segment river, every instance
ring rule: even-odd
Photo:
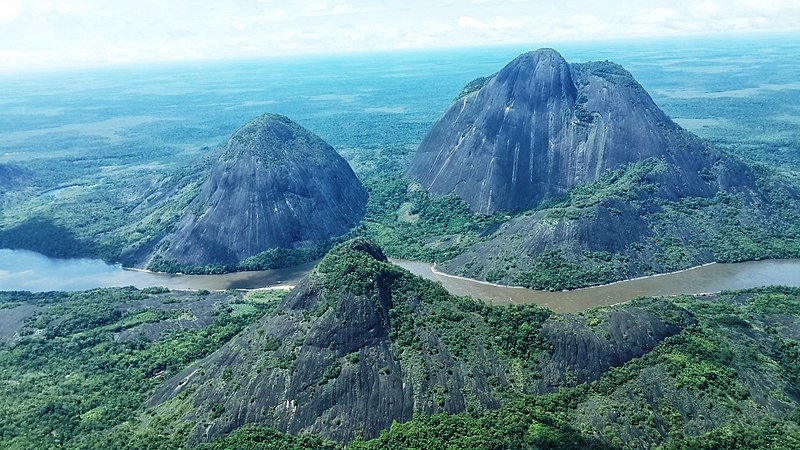
[[[756,261],[730,264],[712,264],[678,272],[619,282],[607,285],[562,292],[550,292],[494,285],[432,272],[430,263],[392,259],[394,263],[416,274],[441,283],[450,292],[457,295],[470,295],[496,305],[513,304],[535,304],[549,308],[557,312],[576,312],[596,306],[609,305],[627,301],[639,296],[655,296],[685,294],[696,294],[779,284],[800,287],[800,259]],[[129,285],[138,287],[163,286],[172,289],[253,289],[295,285],[315,264],[311,263],[284,269],[236,273],[219,275],[174,275],[124,269],[118,265],[110,265],[100,260],[84,259],[53,259],[30,251],[0,249],[0,290],[48,291],[53,290],[86,290],[91,288]]]
[[[206,289],[210,290],[243,289],[283,286],[293,287],[314,266],[314,262],[283,269],[235,273],[216,275],[179,275],[126,269],[119,265],[111,265],[96,259],[62,259],[50,258],[33,251],[0,249],[0,290],[52,291],[56,290],[71,291],[92,289],[99,287],[132,286],[140,288],[152,286],[161,286],[173,289]]]
[[[768,260],[726,264],[711,264],[682,271],[623,281],[605,285],[568,291],[549,292],[516,287],[502,286],[431,272],[431,264],[412,261],[397,260],[397,264],[418,275],[440,282],[450,292],[457,295],[470,295],[496,305],[519,304],[535,304],[560,312],[575,312],[598,306],[611,305],[627,301],[640,296],[659,296],[685,294],[700,294],[770,285],[786,285],[800,287],[800,259]]]

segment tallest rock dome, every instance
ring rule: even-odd
[[[705,145],[679,127],[660,110],[645,91],[624,68],[609,62],[570,64],[554,49],[542,49],[519,56],[494,75],[471,83],[446,111],[425,137],[412,161],[409,174],[435,195],[457,194],[479,213],[525,210],[548,198],[554,197],[579,184],[595,181],[606,171],[651,157],[658,158],[677,169],[680,177],[670,181],[670,195],[713,195],[714,188],[699,177],[697,170],[708,165],[712,156]]]
[[[256,118],[239,129],[229,140],[198,195],[187,208],[175,231],[163,247],[161,257],[186,265],[235,264],[255,254],[273,248],[299,248],[315,244],[346,233],[360,221],[365,212],[367,193],[346,161],[329,144],[283,115],[267,114]]]

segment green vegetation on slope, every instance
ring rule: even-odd
[[[454,195],[434,197],[410,179],[399,174],[384,173],[367,179],[365,184],[369,193],[367,213],[362,226],[355,232],[379,244],[388,254],[394,257],[427,261],[443,261],[461,253],[470,245],[480,240],[490,231],[510,217],[501,214],[487,215],[477,215],[472,212],[467,204]]]
[[[396,284],[392,339],[410,359],[421,347],[419,337],[433,332],[460,361],[469,361],[474,350],[463,345],[476,338],[497,349],[501,365],[528,367],[522,372],[533,371],[551,350],[541,331],[543,323],[564,327],[583,316],[589,327],[604,327],[606,310],[644,309],[670,323],[687,321],[682,314],[690,314],[694,324],[664,341],[652,351],[602,375],[598,381],[561,388],[549,394],[534,396],[520,394],[521,380],[506,389],[500,409],[471,409],[459,414],[416,415],[410,422],[397,424],[372,441],[355,441],[348,448],[623,448],[796,448],[800,440],[800,415],[796,414],[800,379],[800,289],[776,287],[724,293],[705,297],[681,296],[666,300],[639,299],[626,305],[583,313],[570,319],[535,307],[492,307],[469,300],[454,298],[435,285],[360,252],[333,252],[319,270],[332,275],[323,281],[331,293],[367,289],[376,278],[363,278],[364,270],[381,274]],[[193,407],[185,394],[159,408],[145,409],[145,401],[166,379],[216,349],[263,314],[274,310],[280,294],[260,293],[243,297],[233,293],[166,293],[161,289],[138,290],[127,288],[48,294],[4,293],[0,299],[4,313],[13,315],[30,305],[37,309],[0,348],[0,410],[5,419],[0,426],[0,444],[5,448],[183,448],[189,427],[177,419]],[[292,437],[253,424],[198,448],[309,449],[339,449],[337,445],[311,437]],[[424,314],[412,316],[405,301],[419,299]],[[369,260],[374,261],[372,269],[363,269]]]
[[[470,449],[482,450],[499,449],[592,449],[611,448],[594,436],[582,433],[566,420],[564,414],[553,413],[553,400],[558,401],[558,394],[538,398],[522,397],[501,408],[478,416],[464,413],[450,415],[444,414],[420,417],[403,424],[396,424],[389,430],[376,439],[365,442],[356,442],[347,448],[370,450],[390,449],[447,450]]]
[[[427,335],[435,336],[445,344],[454,356],[465,356],[478,348],[468,348],[469,344],[479,341],[497,350],[499,354],[518,363],[532,364],[540,354],[549,352],[549,346],[539,333],[541,326],[553,313],[549,310],[533,305],[516,305],[497,307],[466,297],[456,297],[449,293],[439,284],[413,275],[404,269],[382,260],[383,256],[378,247],[363,238],[357,238],[335,247],[320,263],[317,269],[322,273],[326,298],[334,299],[342,293],[352,293],[356,295],[371,295],[376,291],[391,290],[392,307],[390,311],[392,340],[402,349],[420,351],[421,341]]]
[[[495,282],[548,290],[572,289],[640,276],[684,269],[709,262],[734,262],[774,258],[795,258],[800,256],[800,184],[765,167],[754,168],[757,190],[720,190],[712,197],[683,197],[671,199],[669,194],[660,192],[659,177],[666,176],[664,163],[650,159],[610,172],[593,183],[577,186],[558,198],[543,202],[538,208],[515,217],[500,227],[497,233],[482,240],[470,242],[473,246],[460,255],[441,265],[443,270],[460,275]]]
[[[538,396],[519,395],[497,410],[449,415],[419,416],[404,424],[397,424],[374,440],[353,442],[348,448],[365,449],[428,449],[571,448],[752,449],[769,448],[790,450],[800,446],[800,417],[797,407],[796,355],[787,357],[783,349],[800,335],[800,289],[773,287],[726,293],[708,297],[679,296],[673,299],[675,305],[690,311],[698,322],[643,356],[610,371],[598,381],[561,389],[555,393]],[[673,309],[665,309],[651,299],[638,299],[629,306],[645,308],[659,314],[672,314]],[[248,428],[246,432],[234,432],[229,439],[240,448],[262,448],[246,439],[253,429]],[[263,429],[255,435],[272,433]]]
[[[23,323],[13,340],[0,345],[0,414],[4,419],[0,424],[0,447],[12,449],[71,448],[104,448],[99,438],[119,424],[133,419],[157,386],[190,363],[210,354],[271,308],[275,302],[252,302],[252,309],[236,315],[232,301],[240,301],[238,294],[165,293],[160,289],[113,288],[66,294],[3,293],[2,302],[13,306],[36,305],[38,310]],[[9,309],[4,314],[15,314],[15,309]]]
[[[227,450],[231,449],[250,450],[340,450],[342,446],[332,442],[322,440],[312,436],[294,436],[259,426],[247,425],[242,427],[225,437],[210,443],[201,444],[194,448],[198,450]]]
[[[345,448],[357,450],[444,450],[539,449],[597,449],[609,447],[598,440],[582,434],[562,418],[545,410],[544,403],[527,397],[505,407],[479,416],[467,414],[440,414],[420,417],[406,423],[393,425],[390,431],[385,432],[378,438],[369,441],[357,440]],[[199,445],[197,449],[212,450],[234,448],[245,450],[298,450],[302,449],[327,450],[342,449],[341,445],[325,442],[309,437],[295,437],[257,426],[245,426],[226,437],[209,444]]]

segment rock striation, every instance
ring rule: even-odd
[[[452,364],[453,356],[436,335],[420,332],[421,353],[396,345],[398,328],[413,324],[413,318],[421,314],[424,294],[403,286],[413,276],[387,262],[380,248],[360,237],[335,247],[279,306],[275,314],[267,315],[257,326],[169,382],[154,396],[153,403],[158,404],[189,390],[198,416],[186,418],[199,424],[214,404],[224,405],[225,415],[206,428],[198,426],[191,437],[192,441],[202,441],[228,432],[248,422],[263,422],[276,429],[294,434],[313,433],[341,441],[351,441],[358,433],[370,438],[391,426],[393,420],[409,421],[415,411],[430,413],[464,411],[467,391],[478,405],[496,406],[486,377],[502,374],[498,368],[477,369],[478,376],[467,378],[460,371],[431,375],[428,368]],[[478,340],[474,344],[489,354],[477,358],[481,367],[498,357]],[[434,402],[434,391],[450,385],[450,392]],[[230,373],[230,381],[220,382],[225,372]],[[464,367],[468,368],[474,362],[465,357]],[[447,296],[441,287],[435,287],[440,295]]]
[[[272,248],[299,248],[316,244],[346,233],[360,221],[365,212],[367,193],[348,164],[332,147],[317,136],[286,117],[274,114],[265,114],[254,119],[236,131],[227,143],[196,198],[188,205],[174,232],[162,241],[160,255],[163,259],[177,262],[184,265],[235,264],[251,256]]]
[[[707,197],[715,194],[720,183],[752,185],[753,179],[743,164],[732,161],[677,125],[659,109],[641,85],[621,66],[607,61],[571,65],[554,49],[541,49],[518,57],[493,76],[471,83],[446,111],[424,138],[411,162],[408,174],[435,195],[457,194],[479,213],[528,210],[544,200],[558,196],[574,186],[595,181],[609,171],[650,158],[660,159],[670,167],[669,175],[658,180],[666,197],[674,199],[690,195]],[[721,164],[727,167],[723,175],[703,178],[702,169]]]

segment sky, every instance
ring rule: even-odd
[[[795,31],[800,35],[800,0],[623,0],[613,1],[591,0],[373,0],[369,1],[297,0],[214,0],[0,0],[0,70],[18,70],[121,63],[260,57],[293,54],[329,54],[415,48],[434,48],[505,44],[532,44],[589,40],[603,38],[620,39],[698,34]]]

